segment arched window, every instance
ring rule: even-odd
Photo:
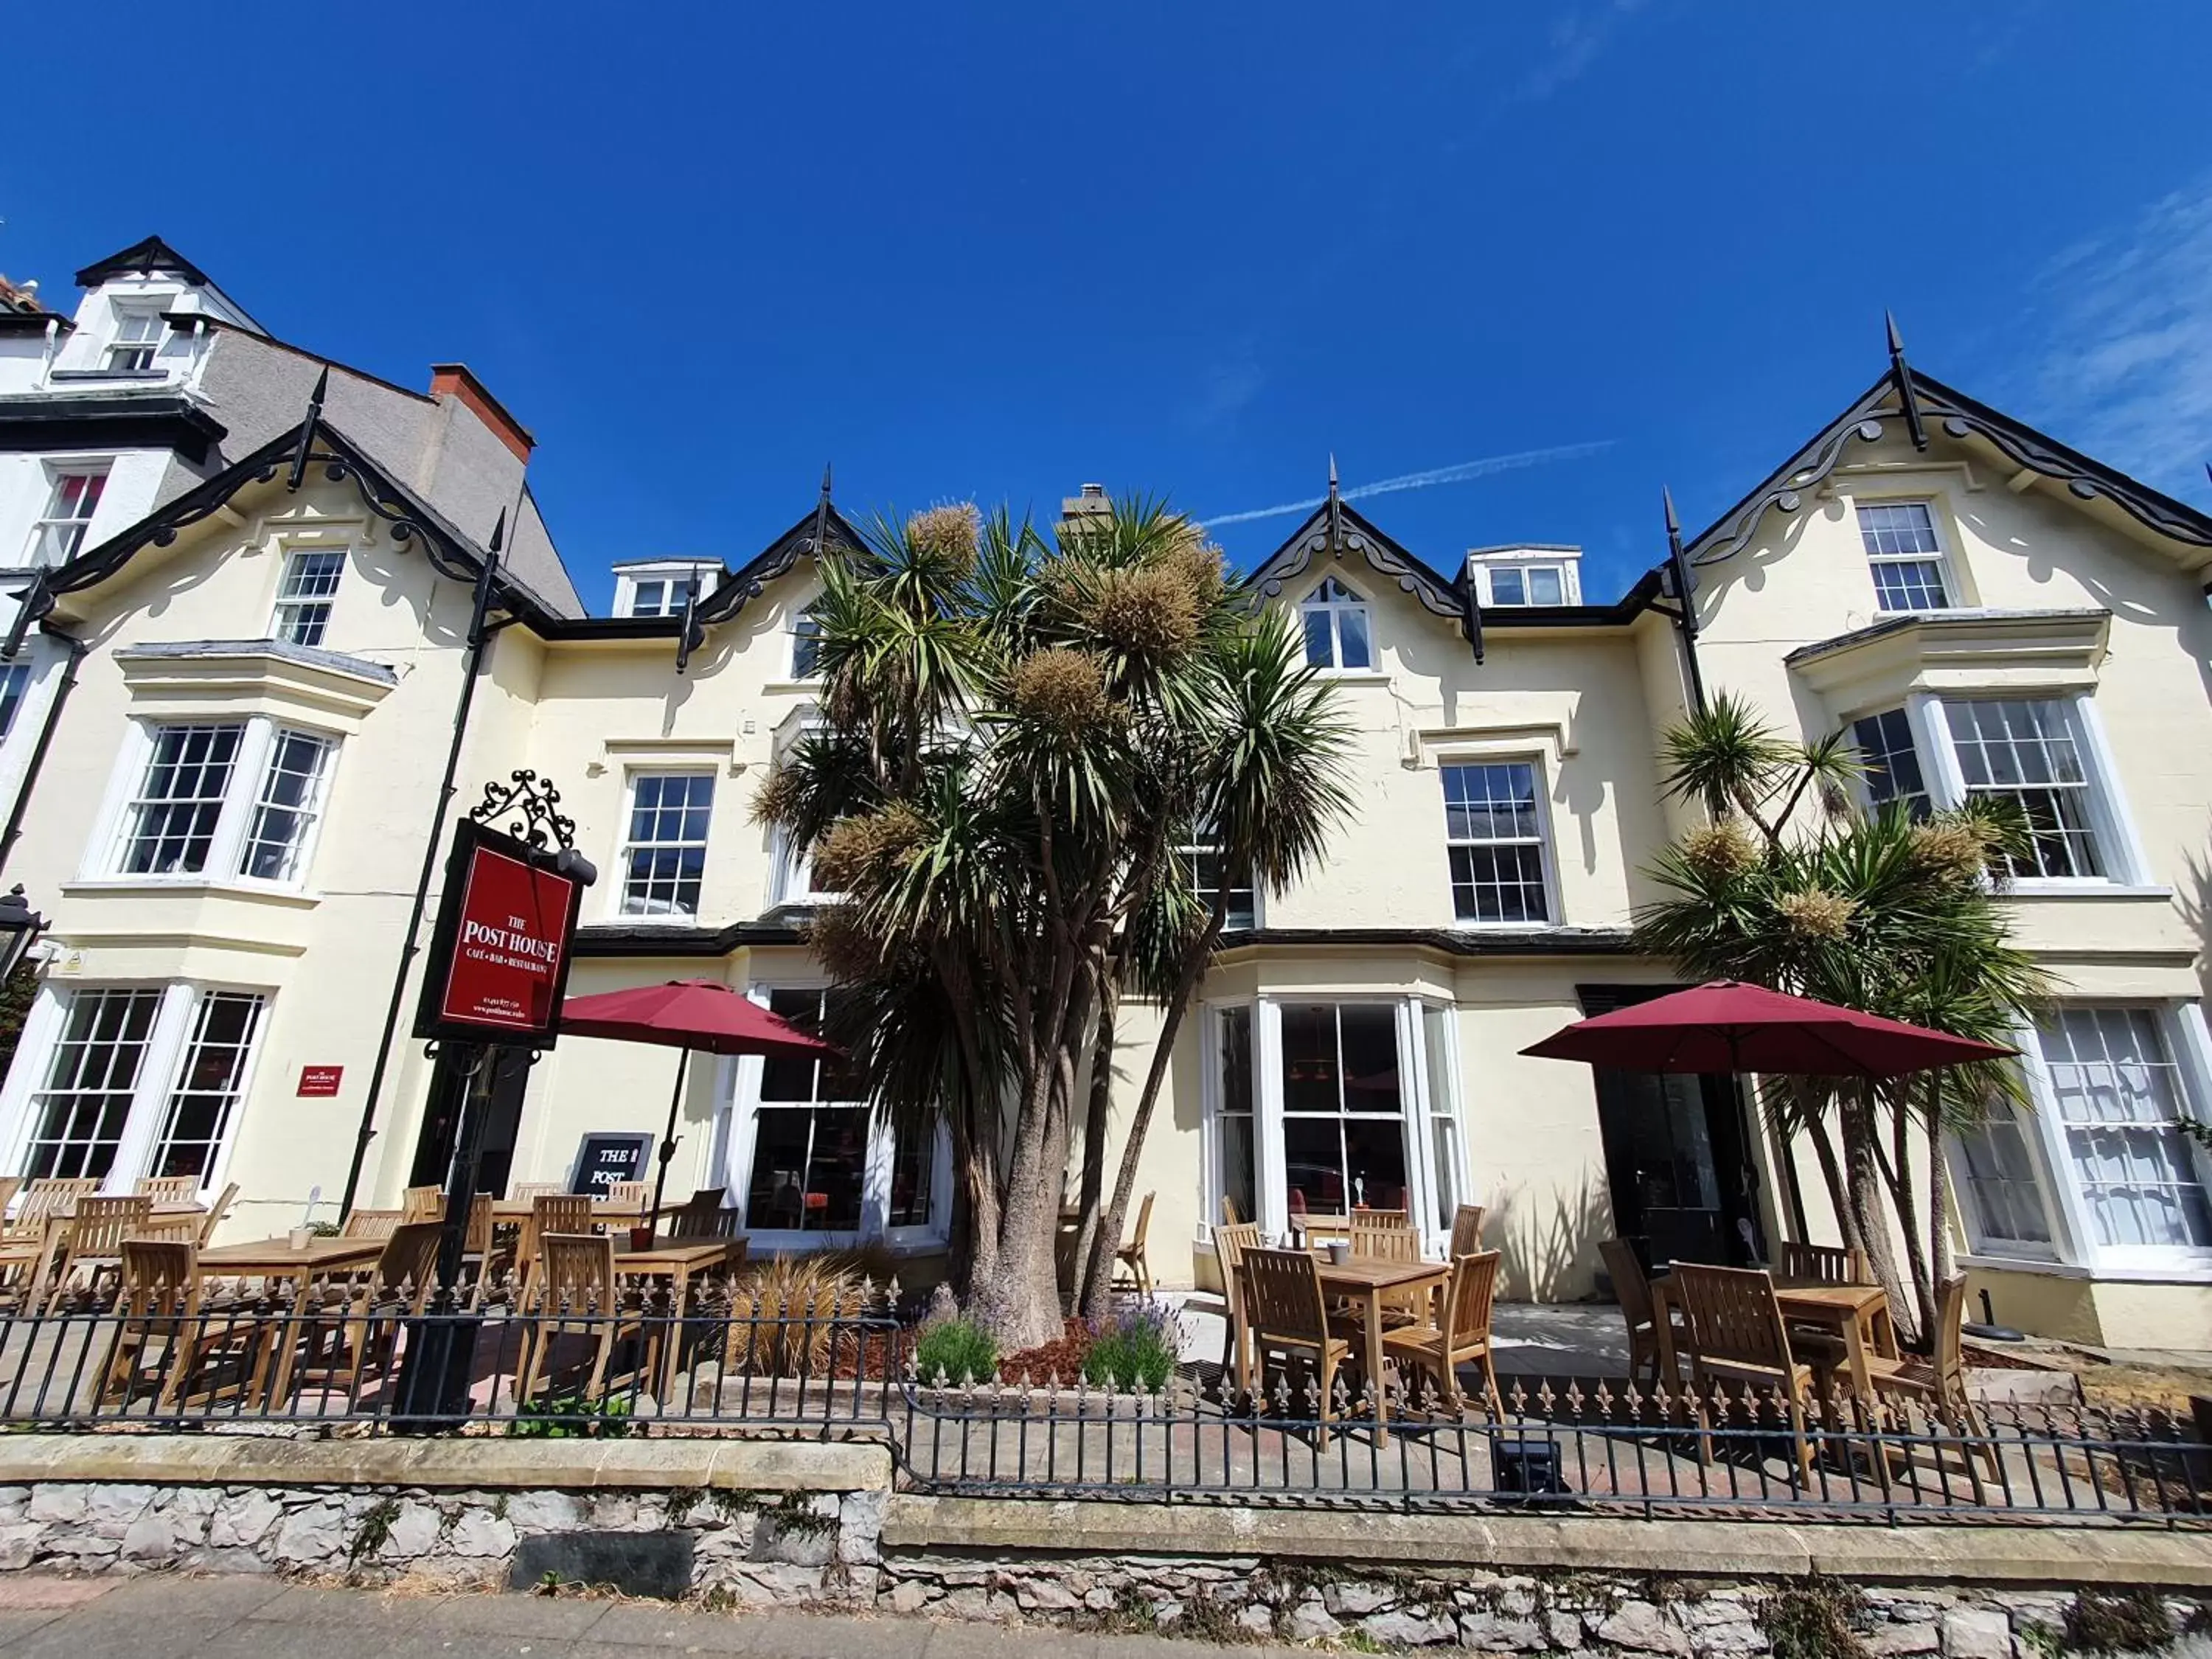
[[[1332,576],[1322,580],[1299,607],[1309,665],[1321,669],[1364,670],[1373,666],[1369,609],[1364,599]]]

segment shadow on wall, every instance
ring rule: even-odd
[[[1571,1187],[1509,1186],[1493,1198],[1484,1224],[1484,1245],[1502,1250],[1500,1295],[1507,1300],[1553,1302],[1585,1299],[1594,1294],[1594,1275],[1599,1264],[1598,1243],[1614,1231],[1612,1207],[1607,1188],[1586,1176]]]

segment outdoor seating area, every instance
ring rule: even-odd
[[[92,1410],[125,1415],[204,1406],[240,1413],[319,1414],[374,1406],[398,1378],[410,1336],[431,1314],[445,1231],[445,1195],[434,1187],[410,1189],[398,1211],[356,1211],[336,1229],[303,1227],[272,1238],[206,1243],[233,1191],[210,1207],[175,1189],[102,1197],[88,1181],[31,1182],[4,1234],[0,1386],[19,1395],[28,1377],[46,1391],[79,1322],[99,1321],[104,1348],[94,1367]],[[478,1372],[518,1371],[522,1401],[541,1387],[587,1404],[605,1399],[611,1361],[631,1363],[631,1376],[665,1391],[690,1340],[684,1319],[745,1259],[746,1243],[716,1189],[655,1214],[647,1183],[620,1183],[605,1197],[551,1193],[510,1201],[480,1194],[470,1208],[453,1310],[507,1316]],[[649,1333],[637,1318],[617,1329],[608,1321],[628,1311],[659,1316]]]

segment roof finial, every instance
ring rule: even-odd
[[[826,461],[820,489],[821,498],[825,501],[830,499],[832,492],[832,464]]]
[[[300,438],[288,477],[286,487],[289,491],[296,492],[304,481],[316,429],[320,422],[329,378],[329,365],[325,363],[311,392],[300,433]]]
[[[1341,542],[1341,510],[1337,466],[1334,456],[1331,451],[1328,464],[1328,484],[1326,511],[1328,545],[1332,552],[1339,550]]]
[[[506,507],[501,507],[488,544],[489,552],[496,555],[502,550],[507,512]]]
[[[832,477],[830,464],[826,461],[809,550],[817,559],[823,556],[825,550],[831,499]]]
[[[1665,521],[1671,544],[1679,544],[1680,523],[1675,507],[1671,496],[1671,489],[1662,483],[1662,499]]]
[[[1328,456],[1328,491],[1333,495],[1339,492],[1339,476],[1336,460],[1333,452]]]
[[[1908,434],[1916,450],[1924,452],[1929,446],[1901,337],[1893,311],[1885,308],[1886,333],[1892,374]]]

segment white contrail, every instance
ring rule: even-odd
[[[1563,445],[1476,459],[1380,480],[1340,490],[1340,499],[1354,500],[1382,494],[1465,482],[1505,471],[1594,454],[1613,447],[1610,440]],[[1327,497],[1316,497],[1261,508],[1200,518],[1200,522],[1211,527],[1306,511],[1323,504]]]

